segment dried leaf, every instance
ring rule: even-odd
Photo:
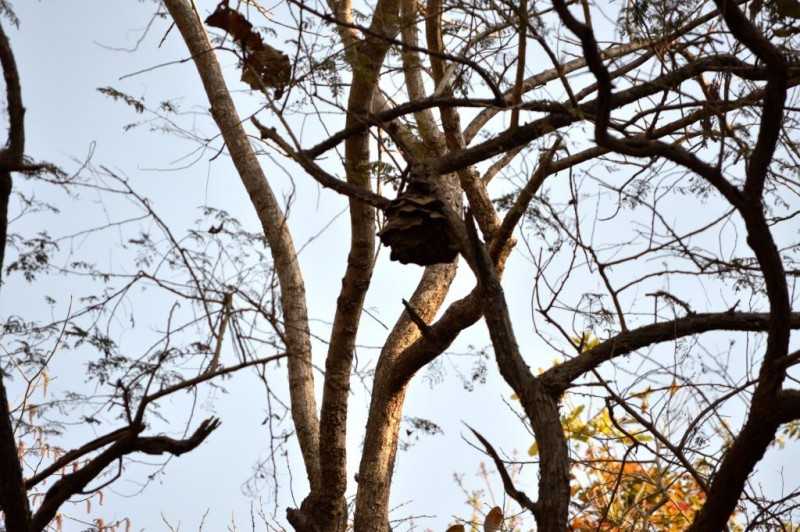
[[[281,98],[284,89],[291,79],[291,64],[288,56],[266,44],[262,44],[262,48],[247,55],[243,69],[241,80],[249,85],[252,89],[264,91],[265,88],[275,88],[275,98]]]
[[[487,515],[484,521],[484,532],[498,532],[502,524],[504,518],[503,513],[500,507],[495,506]]]
[[[291,62],[287,55],[264,43],[261,36],[254,30],[252,24],[241,14],[228,6],[226,1],[219,3],[215,11],[206,19],[206,23],[210,26],[225,30],[242,49],[244,61],[241,80],[249,85],[252,89],[263,91],[267,88],[275,88],[275,98],[281,98],[284,89],[291,79]]]
[[[261,37],[254,31],[251,23],[241,14],[237,11],[227,6],[227,2],[224,1],[219,3],[214,12],[205,21],[209,26],[216,27],[224,30],[232,36],[234,40],[244,47],[251,49],[258,49],[262,43]]]

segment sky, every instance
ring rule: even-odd
[[[96,88],[111,86],[155,106],[168,98],[189,111],[204,112],[208,106],[192,63],[157,65],[186,58],[186,51],[174,30],[158,48],[167,24],[159,19],[134,53],[120,49],[133,48],[153,14],[152,2],[114,1],[60,2],[44,1],[14,3],[21,22],[19,30],[7,27],[20,69],[27,122],[27,153],[34,158],[54,162],[70,172],[91,150],[93,161],[128,177],[137,190],[150,197],[159,213],[176,226],[192,224],[201,203],[227,209],[255,232],[258,224],[237,175],[224,157],[210,161],[213,151],[184,169],[196,145],[141,127],[123,132],[124,125],[143,119],[126,106],[99,93]],[[129,472],[106,493],[101,512],[96,499],[91,509],[108,522],[129,516],[136,530],[165,530],[164,520],[185,530],[197,529],[207,508],[206,530],[220,530],[234,520],[241,525],[248,523],[251,504],[259,501],[243,495],[242,485],[252,473],[253,462],[266,457],[266,434],[263,425],[263,390],[255,379],[243,377],[229,394],[202,391],[206,408],[223,419],[223,426],[198,450],[169,462],[164,474],[134,497],[149,470]],[[487,346],[488,339],[482,325],[456,343],[445,366],[448,376],[435,387],[422,378],[415,379],[404,414],[432,419],[442,427],[446,437],[428,437],[398,456],[398,481],[392,501],[399,505],[413,501],[411,513],[437,516],[417,521],[423,526],[447,526],[453,514],[468,516],[463,494],[453,480],[452,474],[464,474],[473,488],[483,487],[476,475],[482,456],[459,437],[464,433],[463,421],[511,443],[508,450],[528,448],[531,438],[510,412],[487,411],[483,405],[511,395],[492,370],[486,384],[467,394],[453,370],[460,353]],[[331,193],[322,191],[306,177],[294,175],[296,190],[290,225],[298,248],[334,220],[328,231],[305,247],[299,259],[305,272],[310,314],[316,331],[324,334],[333,314],[338,287],[344,269],[346,250],[335,243],[347,234],[347,216],[336,217],[346,205]],[[402,311],[401,299],[411,292],[422,269],[388,262],[385,252],[366,306],[388,326]],[[63,209],[55,229],[45,218],[25,220],[27,230],[49,229],[53,234],[69,234],[116,217],[97,201],[74,212],[63,196],[55,196]],[[112,261],[120,243],[103,235],[69,243],[73,257],[88,253]],[[351,448],[358,449],[369,398],[361,392],[351,400]],[[59,379],[65,388],[80,381],[81,367],[68,360],[57,360]],[[386,333],[382,326],[365,316],[361,345],[379,345]],[[288,177],[273,165],[265,169],[279,196],[292,190]],[[232,58],[221,56],[233,88],[242,91]],[[153,315],[163,316],[169,308],[169,301],[145,301]],[[463,296],[472,286],[470,278],[458,278],[452,293]],[[302,469],[294,463],[295,497],[303,497]],[[239,98],[241,115],[259,104],[252,98]],[[85,430],[65,439],[64,447],[84,441]],[[517,301],[524,319],[529,322],[528,300]],[[457,401],[467,415],[451,416],[452,401]],[[272,512],[271,492],[260,494],[265,508]],[[83,503],[64,512],[82,519]],[[203,116],[197,118],[209,137],[215,133]],[[80,523],[66,522],[67,530],[82,530]],[[8,286],[9,293],[33,288]],[[309,131],[307,145],[321,133]],[[468,372],[472,362],[459,365],[459,371]],[[283,498],[278,514],[281,518],[288,500]],[[376,351],[364,348],[362,357],[373,356]],[[57,286],[55,290],[72,293],[69,286]],[[274,379],[286,379],[280,370],[275,370]],[[351,452],[351,472],[358,464]],[[210,12],[213,3],[200,4]],[[316,345],[317,357],[325,346]]]
[[[205,115],[207,102],[195,70],[175,29],[166,35],[167,21],[156,19],[142,41],[137,43],[151,20],[154,3],[128,0],[27,1],[13,3],[21,22],[19,30],[3,22],[17,57],[27,115],[27,153],[33,158],[57,163],[69,173],[91,152],[93,161],[126,176],[172,227],[191,227],[198,215],[197,207],[205,204],[228,210],[253,232],[259,229],[253,210],[228,159],[216,156],[217,140],[208,151],[196,153],[196,143],[152,129],[148,123],[126,130],[126,125],[146,118],[97,91],[99,87],[114,87],[155,107],[168,99],[190,114],[181,117],[209,139],[217,133]],[[296,449],[291,451],[292,483],[282,465],[279,472],[283,485],[277,502],[269,488],[253,497],[242,488],[256,462],[266,458],[268,436],[264,427],[264,390],[253,376],[241,376],[224,391],[209,387],[200,391],[194,425],[205,415],[218,415],[224,425],[194,452],[169,461],[155,479],[140,490],[155,461],[146,459],[126,470],[121,480],[105,491],[103,503],[93,498],[90,515],[110,521],[129,517],[135,530],[198,530],[223,530],[233,523],[247,529],[254,506],[281,521],[286,506],[298,504],[306,491]],[[483,456],[468,443],[464,422],[476,428],[509,452],[524,454],[533,439],[505,403],[512,393],[500,379],[491,359],[486,383],[467,393],[456,373],[469,371],[472,359],[458,356],[490,345],[484,326],[480,323],[461,335],[444,359],[445,378],[434,385],[422,375],[414,379],[406,400],[405,415],[430,419],[439,424],[445,434],[423,438],[398,456],[392,499],[395,516],[418,515],[418,529],[444,530],[454,515],[469,516],[464,494],[452,478],[461,473],[470,489],[486,489],[478,473]],[[347,204],[291,167],[264,158],[265,171],[278,196],[294,198],[289,222],[297,248],[308,242],[299,259],[304,272],[313,332],[323,337],[332,318],[346,258],[347,218],[339,215]],[[388,253],[382,253],[365,306],[378,320],[364,316],[358,356],[366,365],[387,333],[380,322],[391,325],[402,310],[401,299],[411,293],[422,269],[388,262]],[[520,346],[534,367],[547,366],[555,355],[534,333],[531,323],[531,275],[523,244],[510,261],[504,280]],[[53,192],[52,200],[61,202],[62,214],[23,220],[25,232],[47,229],[54,234],[68,234],[121,217],[114,204],[86,195],[78,202]],[[84,286],[53,284],[35,286],[20,284],[5,287],[0,309],[5,314],[63,313],[69,297],[80,297]],[[69,256],[92,256],[116,265],[121,247],[119,236],[112,233],[69,240]],[[355,382],[348,427],[350,472],[355,471],[369,397]],[[56,359],[56,390],[85,385],[83,361],[69,354]],[[243,117],[260,106],[258,97],[245,93],[231,56],[219,55]],[[136,314],[157,323],[169,314],[170,300],[138,296]],[[66,508],[65,530],[84,530],[85,502]],[[185,420],[187,398],[179,398],[164,405],[164,418]],[[93,427],[76,426],[64,437],[63,446],[75,446],[92,434]],[[474,284],[470,274],[462,274],[452,286],[452,298],[465,294]],[[61,307],[48,309],[41,304],[40,293],[55,290],[61,295]],[[303,127],[302,143],[307,146],[325,135],[322,130]],[[140,329],[125,336],[125,345],[140,346],[149,335]],[[494,478],[486,497],[502,504],[501,484]],[[267,371],[278,390],[286,381],[282,368]],[[179,435],[183,424],[160,423],[156,429]],[[597,291],[600,285],[593,279],[572,290]],[[536,478],[521,478],[520,485],[533,493]],[[215,2],[199,2],[202,12],[211,12]],[[318,342],[314,349],[319,362],[325,346]]]

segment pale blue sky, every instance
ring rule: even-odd
[[[141,118],[124,105],[97,93],[96,87],[111,86],[156,106],[164,99],[174,99],[184,110],[204,111],[208,105],[192,62],[173,64],[133,76],[129,74],[188,56],[176,29],[158,46],[168,24],[159,18],[135,53],[108,49],[133,47],[152,15],[154,3],[129,0],[22,0],[14,4],[22,24],[19,31],[4,23],[17,56],[27,114],[27,154],[57,163],[69,172],[94,144],[94,160],[128,176],[137,190],[152,198],[156,209],[175,227],[188,227],[197,216],[196,206],[206,203],[229,210],[255,232],[259,229],[253,211],[229,162],[223,156],[212,161],[213,148],[186,169],[182,159],[196,144],[140,127],[124,133],[123,126]],[[193,453],[171,460],[163,474],[136,497],[127,497],[152,469],[132,467],[108,492],[102,510],[92,512],[108,521],[130,516],[135,530],[167,530],[161,515],[182,530],[196,530],[205,511],[209,510],[205,531],[224,530],[233,518],[242,528],[248,528],[251,501],[240,490],[255,461],[265,458],[267,433],[261,423],[264,417],[263,391],[254,378],[241,375],[224,395],[207,387],[200,392],[200,417],[211,412],[223,418],[223,426]],[[451,367],[444,382],[433,387],[419,377],[412,382],[404,414],[431,419],[443,427],[444,436],[425,437],[408,451],[398,454],[392,505],[407,504],[393,515],[431,515],[417,524],[443,531],[454,514],[467,518],[469,512],[451,475],[462,472],[472,489],[485,487],[475,474],[483,457],[462,440],[463,421],[479,429],[507,453],[515,449],[523,455],[532,441],[526,430],[501,402],[511,395],[490,360],[487,383],[466,394]],[[340,217],[300,255],[307,288],[313,331],[325,337],[332,316],[346,257],[347,217]],[[548,365],[555,355],[533,334],[531,323],[531,276],[522,242],[512,258],[504,280],[520,345],[534,368]],[[297,189],[290,224],[297,247],[319,232],[346,204],[298,171],[293,177]],[[401,298],[409,296],[421,269],[388,262],[388,253],[382,254],[366,306],[389,325],[402,310]],[[52,234],[66,234],[116,215],[87,200],[74,210],[61,197],[63,212],[58,218],[26,219],[26,232],[48,227]],[[48,290],[79,296],[82,286],[5,286],[0,308],[4,314],[49,312],[37,295]],[[355,473],[368,399],[355,380],[349,427],[351,475]],[[231,55],[220,55],[243,115],[259,107],[258,97],[243,94]],[[73,252],[114,260],[119,241],[91,238],[76,244]],[[65,358],[55,360],[59,369],[57,387],[83,386],[83,363]],[[468,351],[468,346],[486,347],[489,341],[482,323],[463,334],[450,350],[455,353]],[[359,343],[372,346],[381,344],[386,330],[365,315]],[[266,174],[279,195],[290,192],[289,178],[275,165],[264,159]],[[142,302],[155,323],[164,318],[172,302],[162,299]],[[305,492],[304,477],[293,445],[293,491],[299,502]],[[91,436],[90,427],[73,427],[62,445],[69,448]],[[471,275],[460,275],[451,292],[459,297],[472,287]],[[183,422],[187,400],[177,399],[164,410]],[[291,503],[284,472],[278,518]],[[216,132],[207,118],[197,114],[197,128],[210,137]],[[261,493],[264,510],[271,514],[274,505],[271,489]],[[601,291],[595,278],[570,290]],[[304,142],[309,145],[323,133],[306,126]],[[519,484],[533,493],[536,480],[532,474]],[[271,371],[277,389],[286,378],[280,369]],[[142,339],[127,334],[125,344],[133,347]],[[374,357],[376,352],[360,348],[360,359]],[[64,510],[77,517],[84,517],[80,506]],[[495,478],[492,488],[500,503],[501,487]],[[676,219],[692,221],[694,213],[677,214]],[[324,345],[315,345],[317,361],[322,359]],[[216,2],[197,2],[208,13]],[[713,293],[714,303],[734,295]],[[78,524],[67,522],[66,530],[82,530]],[[181,424],[158,430],[181,430]],[[556,180],[553,194],[563,193]],[[696,291],[698,307],[705,301]],[[618,227],[620,235],[630,227]]]
[[[60,164],[68,171],[77,167],[72,158],[83,158],[94,143],[94,163],[106,165],[128,176],[134,186],[153,199],[155,209],[177,226],[190,224],[197,216],[196,206],[206,203],[229,210],[255,231],[258,226],[250,205],[230,164],[223,157],[209,164],[213,150],[188,169],[157,171],[182,165],[174,162],[196,147],[192,144],[142,127],[123,133],[123,125],[142,119],[125,106],[98,93],[96,87],[111,86],[154,105],[169,97],[187,110],[203,111],[207,104],[193,65],[188,63],[160,68],[119,81],[121,77],[161,63],[187,57],[176,30],[170,34],[160,49],[156,47],[167,26],[158,19],[136,53],[108,50],[133,46],[151,17],[154,4],[129,1],[45,2],[17,2],[21,30],[8,29],[18,59],[27,114],[27,154]],[[205,530],[220,530],[234,518],[241,526],[249,522],[250,499],[241,494],[241,486],[251,473],[251,465],[266,454],[262,390],[255,379],[242,376],[228,396],[204,390],[200,395],[224,421],[222,427],[197,451],[170,462],[165,474],[138,496],[126,498],[150,470],[130,471],[107,493],[103,510],[92,514],[108,521],[130,515],[136,530],[164,530],[161,513],[174,525],[181,521],[183,531],[196,529],[205,510],[210,509]],[[460,439],[462,419],[503,441],[503,448],[525,450],[530,442],[525,430],[510,413],[484,406],[509,396],[490,362],[489,382],[466,394],[450,367],[446,381],[432,388],[418,377],[409,394],[405,415],[431,418],[445,430],[445,436],[424,438],[409,451],[399,453],[393,503],[410,503],[396,515],[425,514],[438,517],[417,522],[422,525],[444,528],[452,514],[469,515],[452,473],[464,473],[477,489],[483,485],[475,476],[481,456]],[[299,257],[305,272],[311,319],[331,321],[347,249],[339,244],[346,238],[348,223],[343,215]],[[294,176],[297,190],[291,225],[297,247],[321,230],[346,204],[299,173]],[[409,296],[421,269],[389,262],[385,253],[366,304],[389,325],[402,310],[400,299]],[[52,234],[63,234],[105,220],[99,206],[95,212],[70,212],[69,203],[63,203],[58,230],[49,227]],[[352,399],[351,448],[358,450],[368,399],[361,392]],[[75,252],[114,256],[115,239],[94,238],[81,243]],[[384,329],[365,316],[360,344],[379,345],[385,334]],[[452,352],[467,351],[469,343],[482,347],[489,343],[481,324],[453,346]],[[289,193],[288,178],[265,160],[265,170],[276,190]],[[80,382],[81,368],[61,359],[60,381]],[[294,464],[294,492],[299,498],[304,494],[303,472]],[[63,445],[67,448],[91,436],[75,428]],[[152,301],[152,315],[164,317],[171,301]],[[523,323],[529,323],[527,295],[517,301]],[[470,279],[460,279],[452,290],[462,296],[471,286]],[[265,510],[272,511],[271,489],[263,492]],[[241,90],[237,72],[230,71],[231,88]],[[215,132],[208,121],[200,116],[201,129],[210,135]],[[241,114],[259,103],[252,97],[239,108]],[[327,326],[318,322],[312,325],[317,333],[326,334]],[[223,54],[221,62],[231,68],[235,60]],[[309,144],[321,133],[306,130]],[[276,382],[286,379],[278,369],[272,373]],[[357,457],[351,455],[351,477],[357,467]],[[65,512],[81,517],[81,505]],[[360,350],[360,358],[374,356],[374,351]],[[181,406],[175,406],[175,417],[183,421]],[[46,227],[52,221],[25,220]],[[452,416],[453,401],[457,401],[460,413]],[[324,345],[316,345],[317,358],[324,352]],[[289,500],[281,500],[279,518]],[[9,286],[5,296],[10,298],[16,287]],[[210,11],[214,2],[200,3]],[[471,362],[465,363],[461,369],[468,372]]]

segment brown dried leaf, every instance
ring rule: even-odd
[[[228,7],[226,2],[224,1],[219,3],[215,11],[205,21],[209,26],[216,27],[224,30],[231,35],[234,40],[247,49],[254,50],[260,49],[262,45],[262,40],[259,34],[253,30],[252,24],[241,14],[237,11]]]
[[[503,521],[504,517],[501,508],[496,506],[488,513],[485,519],[484,524],[484,532],[495,532],[499,531]]]
[[[281,98],[284,89],[291,79],[291,63],[289,57],[278,50],[264,43],[260,34],[253,29],[253,25],[241,14],[237,11],[228,7],[227,0],[219,3],[215,11],[206,19],[206,23],[210,26],[225,30],[239,44],[243,51],[244,61],[241,80],[249,85],[252,89],[263,91],[267,88],[275,88],[275,98]]]

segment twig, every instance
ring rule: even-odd
[[[421,333],[424,337],[430,337],[431,333],[430,327],[416,311],[410,303],[406,299],[402,299],[402,302],[405,308],[408,313],[411,320],[419,329]]]
[[[478,431],[466,423],[463,424],[467,427],[481,443],[485,449],[487,454],[492,458],[501,477],[505,491],[511,497],[524,508],[528,509],[536,516],[539,511],[539,507],[537,503],[533,501],[523,492],[516,488],[502,460],[496,451],[486,438],[481,435]]]
[[[368,204],[381,209],[385,209],[390,205],[391,201],[377,194],[336,178],[325,171],[304,154],[293,149],[277,132],[274,128],[269,128],[260,123],[256,118],[252,116],[251,121],[259,130],[262,139],[273,141],[290,157],[302,166],[304,170],[323,186],[352,198],[360,200]]]

